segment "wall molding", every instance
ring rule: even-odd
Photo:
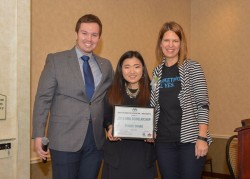
[[[30,159],[30,164],[42,163],[42,160],[38,157],[34,157]],[[51,161],[51,160],[50,156],[47,160],[47,161]]]
[[[233,135],[229,135],[215,134],[210,134],[212,138],[218,138],[223,139],[227,139]]]

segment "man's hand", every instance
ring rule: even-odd
[[[46,160],[46,158],[50,157],[49,156],[49,148],[47,151],[43,151],[42,146],[42,137],[39,137],[35,138],[35,147],[36,151],[40,158]]]

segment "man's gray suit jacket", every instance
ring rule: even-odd
[[[83,144],[88,127],[91,114],[92,123],[96,145],[98,149],[101,149],[105,140],[105,133],[103,127],[103,122],[104,98],[106,91],[110,86],[112,82],[114,73],[110,61],[93,54],[102,73],[102,80],[96,88],[91,101],[89,101],[85,93],[85,89],[81,72],[75,49],[74,49],[47,55],[46,63],[41,75],[38,86],[37,93],[35,99],[33,115],[33,132],[32,136],[33,138],[45,136],[46,124],[49,115],[48,130],[48,137],[50,141],[49,147],[53,150],[74,152],[80,150]]]

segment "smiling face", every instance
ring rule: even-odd
[[[180,48],[180,44],[181,46],[180,40],[176,33],[170,30],[164,33],[160,46],[164,55],[168,61],[177,62],[178,60],[178,55]]]
[[[99,25],[96,23],[81,23],[79,30],[76,34],[76,42],[79,49],[85,53],[91,53],[96,47],[99,41],[100,37],[99,30],[100,32]]]
[[[128,58],[123,61],[122,68],[122,74],[124,78],[128,83],[128,87],[132,89],[137,89],[139,86],[139,80],[141,79],[143,72],[143,66],[140,60],[135,57],[131,57],[133,58]]]

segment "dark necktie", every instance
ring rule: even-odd
[[[92,72],[88,61],[89,59],[89,57],[87,56],[83,56],[80,58],[84,61],[83,66],[83,70],[85,82],[85,88],[87,96],[89,99],[90,101],[94,92],[95,87],[94,84],[94,80]]]

